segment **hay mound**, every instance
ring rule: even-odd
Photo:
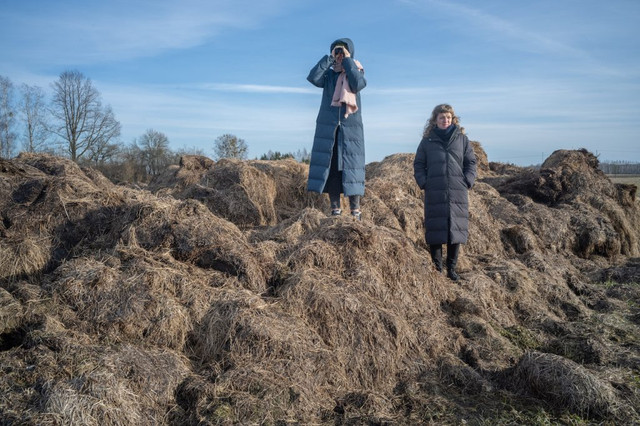
[[[567,203],[586,193],[603,193],[608,196],[612,196],[614,192],[613,185],[598,168],[598,160],[594,155],[586,151],[576,151],[558,150],[553,153],[542,165],[539,171],[533,170],[527,170],[525,176],[514,177],[508,182],[504,190],[529,196],[534,200],[545,204],[554,205],[561,203]]]
[[[113,185],[99,173],[54,156],[29,154],[0,164],[0,423],[33,424],[391,424],[526,423],[540,415],[549,423],[596,419],[617,423],[640,422],[636,378],[640,360],[637,289],[640,211],[630,189],[610,184],[589,152],[556,151],[539,171],[489,164],[480,144],[474,143],[480,171],[477,184],[470,193],[470,238],[460,258],[461,282],[453,283],[433,269],[424,240],[422,193],[413,181],[413,155],[400,153],[368,166],[362,221],[329,216],[326,196],[306,193],[307,166],[293,161],[214,161],[190,155],[144,190]]]
[[[413,155],[407,154],[396,154],[385,158],[384,162],[368,164],[366,171],[367,180],[367,193],[363,201],[363,213],[364,217],[371,220],[378,225],[401,230],[416,244],[424,245],[424,229],[423,225],[424,215],[422,196],[422,192],[415,182],[413,175]]]
[[[639,244],[635,224],[640,218],[636,202],[630,201],[629,190],[615,185],[598,168],[598,160],[594,155],[584,150],[576,151],[559,150],[553,153],[543,164],[539,171],[527,169],[518,174],[512,175],[501,182],[491,181],[492,185],[508,200],[520,207],[518,213],[530,216],[525,208],[527,204],[537,203],[551,207],[551,209],[540,209],[540,205],[536,206],[535,216],[523,220],[529,223],[534,235],[543,235],[542,240],[553,243],[553,233],[561,245],[560,250],[568,250],[582,258],[588,258],[594,255],[613,258],[621,254],[631,256],[637,255]],[[505,235],[507,239],[516,244],[515,250],[522,250],[521,243],[516,242],[513,235]]]
[[[616,399],[613,389],[604,383],[594,375],[578,364],[563,357],[551,354],[528,352],[520,360],[516,366],[513,374],[516,386],[540,397],[559,409],[567,409],[579,415],[598,418],[605,418],[615,411]]]
[[[179,199],[192,199],[199,200],[215,214],[225,218],[240,227],[272,225],[295,214],[302,208],[329,205],[320,197],[306,192],[305,166],[291,159],[276,162],[268,161],[255,161],[245,162],[234,160],[222,160],[216,163],[203,157],[185,156],[181,158],[179,169],[169,170],[149,183],[149,189],[159,195],[170,195]]]
[[[194,155],[182,155],[178,166],[173,165],[168,167],[166,171],[154,177],[147,187],[150,191],[155,192],[161,189],[171,187],[173,191],[182,190],[191,185],[198,184],[202,178],[215,163],[214,161],[206,157]]]
[[[3,360],[3,377],[0,381],[0,389],[5,397],[11,395],[11,400],[3,402],[2,421],[7,424],[68,424],[101,425],[163,423],[167,410],[173,403],[173,391],[188,371],[186,359],[171,352],[125,346],[116,350],[87,344],[76,344],[69,342],[64,352],[56,352],[42,346],[27,355],[22,353]]]

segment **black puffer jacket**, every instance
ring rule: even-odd
[[[417,150],[414,162],[414,176],[418,185],[425,191],[425,237],[427,244],[451,244],[466,243],[468,238],[468,224],[469,220],[468,205],[468,190],[473,186],[476,176],[476,158],[470,143],[466,135],[456,128],[448,142],[443,142],[435,132],[430,132],[429,136],[423,138]]]
[[[338,42],[347,45],[352,57],[344,59],[342,63],[346,74],[349,86],[356,95],[358,110],[344,119],[345,106],[337,107],[331,106],[332,99],[339,74],[333,70],[333,60],[329,55],[325,55],[311,70],[307,78],[312,84],[323,89],[322,101],[316,121],[316,127],[310,161],[308,181],[308,190],[316,192],[327,192],[326,184],[330,173],[335,133],[339,125],[337,153],[338,170],[343,170],[342,192],[345,196],[358,195],[364,195],[365,189],[365,157],[364,134],[361,112],[362,108],[360,97],[360,92],[367,84],[363,71],[359,70],[354,60],[354,44],[349,38],[344,38],[334,41],[331,45],[331,51]]]

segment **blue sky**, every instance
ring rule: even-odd
[[[363,64],[368,85],[361,94],[368,163],[394,153],[416,151],[426,119],[435,105],[448,102],[455,107],[470,138],[481,142],[490,160],[525,165],[539,163],[556,149],[588,148],[603,160],[640,161],[638,137],[640,106],[640,0],[545,0],[524,2],[509,0],[422,0],[319,2],[296,0],[186,0],[182,1],[88,0],[3,0],[0,10],[0,74],[18,85],[25,83],[51,91],[51,85],[64,70],[78,70],[91,79],[122,125],[121,141],[128,144],[151,128],[167,135],[173,148],[199,148],[210,156],[215,138],[229,132],[246,140],[251,159],[271,151],[292,152],[311,147],[321,92],[305,80],[310,69],[328,50],[332,40],[349,36],[355,42],[355,57]]]

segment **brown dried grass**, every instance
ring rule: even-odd
[[[20,324],[21,317],[23,313],[23,308],[20,302],[15,299],[8,291],[3,288],[0,288],[0,336],[15,329],[18,324]],[[5,346],[3,339],[0,338],[0,345]]]
[[[163,423],[167,413],[167,407],[173,403],[173,390],[182,380],[188,370],[185,359],[167,351],[145,350],[129,346],[124,346],[117,351],[82,350],[85,358],[81,364],[69,365],[74,371],[75,377],[68,380],[50,380],[43,383],[39,396],[40,413],[36,416],[38,424],[67,424],[110,425],[156,423]]]
[[[149,189],[157,194],[168,195],[181,199],[198,199],[215,214],[225,218],[242,228],[257,226],[275,225],[308,207],[328,209],[328,201],[320,195],[306,192],[306,166],[291,159],[279,161],[241,161],[224,159],[216,163],[203,157],[193,156],[182,156],[179,168],[170,170],[150,182]]]
[[[462,408],[488,400],[496,389],[517,401],[520,396],[495,377],[506,375],[544,408],[561,400],[557,408],[584,417],[626,422],[639,419],[634,409],[618,410],[621,401],[635,401],[631,383],[619,377],[620,365],[633,371],[632,341],[639,335],[635,322],[621,324],[633,308],[588,282],[587,275],[604,268],[613,277],[614,260],[638,252],[638,210],[598,173],[588,152],[556,152],[540,172],[514,169],[502,176],[480,156],[480,180],[470,194],[471,235],[459,265],[464,279],[455,285],[433,270],[423,241],[422,196],[412,178],[412,155],[399,154],[368,166],[363,222],[326,216],[326,197],[306,194],[306,166],[291,161],[213,162],[203,157],[184,157],[181,165],[156,182],[156,194],[111,185],[92,169],[81,169],[64,159],[37,155],[0,163],[0,327],[1,347],[0,408],[7,423],[160,424],[358,423],[423,423],[452,416],[426,409],[430,402],[481,424],[480,413]],[[546,349],[581,359],[582,345],[557,346],[567,334],[582,343],[590,333],[606,333],[590,366],[577,368],[566,359],[526,351]],[[625,312],[618,315],[601,313],[602,323],[593,320],[592,307],[608,304]],[[617,370],[616,392],[606,381],[613,365]],[[625,263],[624,276],[634,277],[633,262]]]
[[[526,352],[516,366],[513,375],[517,387],[543,399],[558,409],[567,410],[585,417],[605,418],[615,412],[617,399],[614,390],[593,374],[580,365],[566,358],[556,355],[537,352]]]
[[[0,241],[0,279],[5,279],[14,280],[26,276],[37,276],[45,267],[49,261],[52,241],[49,238],[30,235],[19,237],[15,236],[2,238]]]

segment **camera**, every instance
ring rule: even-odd
[[[336,56],[340,54],[343,54],[344,56],[344,49],[341,47],[336,47],[333,52],[334,56]]]

